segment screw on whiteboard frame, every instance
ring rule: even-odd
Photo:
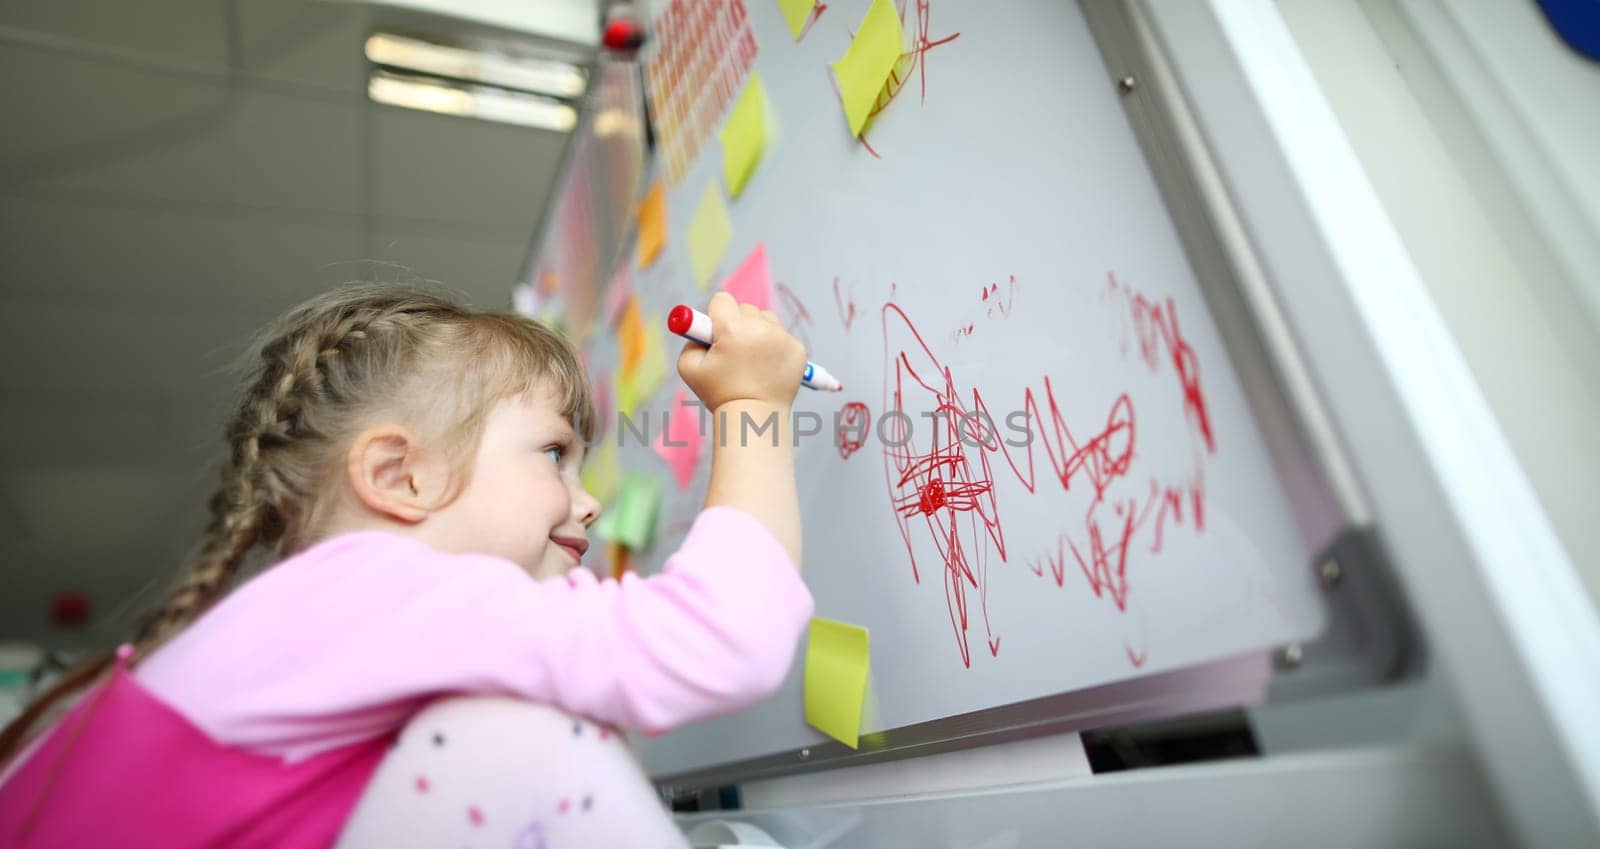
[[[1119,79],[1117,84],[1118,90],[1122,95],[1127,95],[1132,93],[1135,89],[1137,85],[1136,78],[1130,74]]]
[[[1321,563],[1318,568],[1318,577],[1323,587],[1330,589],[1338,584],[1342,578],[1342,568],[1336,559],[1329,558]]]
[[[1304,661],[1303,649],[1299,643],[1287,645],[1277,653],[1276,662],[1278,667],[1285,670],[1297,667]]]

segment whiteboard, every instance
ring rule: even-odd
[[[880,731],[1196,666],[1310,638],[1326,619],[1302,538],[1190,267],[1078,9],[1069,3],[906,2],[907,39],[958,37],[918,53],[907,84],[867,128],[865,145],[850,136],[826,66],[844,53],[868,0],[831,3],[800,43],[793,40],[774,2],[746,3],[775,131],[743,195],[729,202],[734,234],[717,278],[763,243],[781,292],[773,308],[847,388],[842,395],[802,392],[796,406],[825,423],[796,450],[805,535],[804,574],[822,616],[867,627],[871,634],[871,680],[864,732]],[[642,744],[642,756],[653,775],[681,773],[824,742],[803,720],[803,650],[780,693],[754,710],[675,731]],[[636,291],[652,321],[677,302],[707,299],[692,280],[684,230],[707,186],[721,184],[721,151],[712,137],[669,190],[669,243],[657,264],[637,274]],[[704,495],[705,467],[690,488],[673,492],[645,570],[656,568],[677,543]],[[833,421],[845,403],[862,405],[876,426],[892,410],[908,415],[855,448],[836,444]],[[986,410],[996,430],[951,443],[950,421]],[[596,335],[588,346],[593,367],[616,362],[615,341]],[[649,449],[629,446],[626,465],[667,474]],[[651,401],[651,409],[669,409],[675,377]]]

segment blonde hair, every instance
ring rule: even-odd
[[[424,441],[446,452],[456,472],[455,487],[464,486],[490,409],[497,401],[545,387],[552,391],[561,412],[585,442],[593,439],[596,422],[587,382],[574,351],[560,334],[514,312],[475,312],[437,294],[394,285],[359,285],[328,292],[293,308],[264,332],[245,392],[226,430],[230,453],[210,505],[211,518],[197,550],[167,599],[140,628],[134,641],[136,655],[143,655],[186,626],[225,593],[248,556],[259,548],[281,558],[315,541],[319,516],[352,438],[378,416],[396,416],[423,429]],[[100,675],[114,656],[109,652],[77,668],[0,734],[0,761],[15,751],[28,727],[56,700]]]

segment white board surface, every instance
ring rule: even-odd
[[[906,2],[907,46],[959,36],[918,53],[906,85],[867,128],[865,145],[850,136],[829,73],[868,8],[866,0],[832,3],[797,44],[772,0],[746,0],[775,133],[742,195],[728,202],[734,234],[717,279],[763,243],[781,290],[772,307],[848,387],[841,396],[803,391],[796,409],[820,415],[823,433],[802,440],[797,460],[805,526],[805,574],[822,616],[867,627],[871,634],[871,682],[865,732],[884,730],[1215,661],[1311,637],[1325,620],[1302,539],[1171,223],[1077,7],[1069,3]],[[780,694],[752,711],[678,730],[644,744],[643,757],[653,774],[672,774],[812,745],[825,739],[803,721],[802,653]],[[722,182],[721,151],[713,135],[668,195],[670,238],[661,260],[635,277],[646,317],[659,322],[670,305],[707,299],[692,280],[684,230],[707,187]],[[688,490],[672,492],[646,572],[670,553],[704,495],[705,467]],[[876,431],[853,453],[835,444],[833,418],[845,403],[864,405]],[[949,440],[952,417],[987,409],[999,432],[981,445]],[[625,451],[630,468],[666,469],[647,448]],[[596,367],[615,362],[615,346],[602,340],[590,346]],[[904,431],[876,423],[896,409],[909,416],[909,442]],[[668,410],[676,376],[647,405]]]

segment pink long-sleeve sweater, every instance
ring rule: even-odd
[[[785,677],[813,602],[789,557],[766,528],[738,509],[705,509],[659,576],[600,580],[586,570],[538,583],[508,561],[488,556],[442,554],[417,541],[376,531],[331,538],[267,570],[243,585],[130,673],[123,666],[79,703],[0,782],[0,847],[217,846],[329,847],[395,733],[429,701],[450,694],[507,694],[545,703],[598,721],[653,732],[749,706],[772,692]]]

